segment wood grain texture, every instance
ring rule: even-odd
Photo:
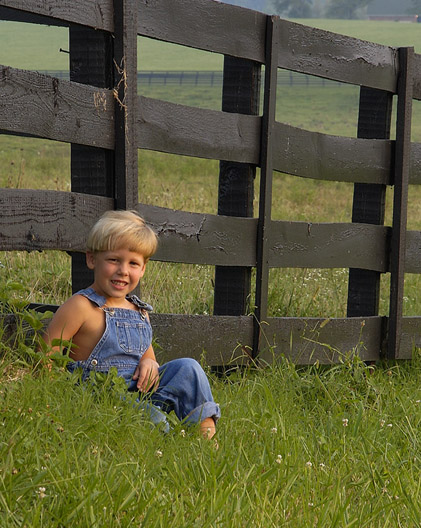
[[[266,350],[263,350],[259,357],[264,362],[271,363],[284,356],[296,364],[313,364],[317,362],[324,364],[337,363],[355,355],[366,361],[374,361],[379,359],[382,330],[382,317],[367,317],[365,318],[335,318],[331,319],[315,318],[270,318],[262,327],[267,345]]]
[[[375,183],[390,183],[392,142],[385,140],[362,139],[334,136],[305,130],[280,123],[275,124],[274,168],[278,171],[299,176],[323,180],[352,182]]]
[[[355,267],[385,272],[389,270],[389,246],[390,228],[367,224],[319,223],[272,221],[269,263],[271,267],[339,268]]]
[[[156,343],[155,350],[158,361],[162,363],[171,359],[186,357],[192,357],[198,360],[204,359],[207,365],[235,365],[247,363],[252,340],[252,317],[242,316],[215,316],[193,315],[157,314],[152,313],[150,317]]]
[[[0,6],[48,17],[50,19],[49,24],[54,25],[54,20],[69,22],[88,26],[109,31],[114,31],[113,10],[112,0],[30,0],[0,0]]]
[[[266,20],[265,14],[219,2],[204,0],[181,0],[170,2],[163,0],[138,0],[138,34],[149,37],[217,53],[250,59],[264,63],[264,40]]]
[[[5,132],[29,134],[39,137],[110,149],[114,148],[114,138],[113,121],[114,101],[111,90],[100,89],[82,85],[36,73],[12,68],[0,65],[0,130]]]
[[[396,357],[396,359],[412,359],[414,356],[414,348],[421,348],[421,317],[414,316],[412,317],[402,317],[401,333],[400,348]]]
[[[244,162],[257,164],[259,160],[259,151],[260,117],[195,108],[139,96],[137,110],[138,147],[153,150],[205,158]]]
[[[0,219],[0,251],[20,250],[31,251],[49,249],[54,249],[68,251],[84,251],[87,235],[89,230],[102,213],[114,207],[113,199],[82,194],[40,190],[16,190],[2,189],[0,196],[0,208],[2,212]]]
[[[161,261],[228,266],[254,266],[256,262],[256,233],[257,219],[232,217],[195,213],[191,213],[141,204],[137,204],[137,209],[158,235],[159,241],[158,250],[154,258]]]
[[[405,261],[405,273],[421,273],[421,231],[407,231],[406,234]]]
[[[363,360],[376,361],[380,356],[381,330],[383,322],[381,317],[367,317],[369,318],[333,319],[311,318],[270,318],[262,326],[263,339],[266,345],[259,356],[260,364],[271,364],[285,357],[297,364],[306,365],[318,362],[322,364],[333,364],[356,355]],[[226,365],[243,364],[248,362],[251,349],[253,318],[245,316],[203,316],[160,314],[151,314],[151,321],[157,343],[157,354],[161,361],[186,356],[197,358],[204,357],[207,364],[214,365]],[[187,337],[188,335],[188,350],[186,347]]]
[[[397,88],[398,62],[396,49],[323,30],[288,21],[283,19],[282,25],[278,66],[282,68],[358,85],[381,89],[396,93]]]

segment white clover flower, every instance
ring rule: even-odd
[[[276,434],[277,432],[277,427],[273,427],[271,430],[272,435],[273,434]]]
[[[46,497],[46,492],[45,494],[46,488],[44,487],[39,487],[36,493],[38,494],[39,498],[43,499],[44,498]]]
[[[310,468],[312,467],[312,463],[313,462],[309,461],[307,463],[306,461],[306,466]]]
[[[163,456],[163,452],[160,450],[156,450],[155,455],[158,459],[159,458]]]
[[[320,463],[319,466],[319,467],[323,469],[324,468],[326,467],[324,463]]]
[[[275,458],[275,462],[278,464],[282,464],[281,463],[283,459],[282,455],[280,454],[278,454],[276,460]]]
[[[383,427],[384,427],[385,423],[385,420],[381,420],[380,422],[380,426]]]
[[[342,423],[344,427],[347,427],[348,425],[348,420],[349,419],[346,418],[342,419]]]
[[[183,437],[187,436],[186,435],[186,433],[184,429],[183,428],[180,432],[180,435]]]

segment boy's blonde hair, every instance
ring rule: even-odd
[[[108,211],[102,215],[92,228],[88,236],[87,243],[87,250],[91,252],[106,251],[112,251],[120,249],[126,249],[133,252],[141,254],[146,262],[155,252],[158,244],[157,236],[151,228],[147,226],[143,218],[135,211],[122,211]]]

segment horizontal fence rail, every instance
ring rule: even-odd
[[[256,355],[265,363],[284,354],[297,363],[333,363],[355,353],[367,362],[379,359],[386,348],[390,328],[394,334],[393,358],[410,359],[413,346],[420,346],[421,318],[403,318],[398,308],[402,300],[402,272],[420,273],[421,233],[404,228],[407,184],[421,184],[421,144],[409,144],[410,99],[421,99],[421,56],[411,52],[355,39],[211,0],[120,0],[43,0],[0,0],[0,18],[70,27],[70,65],[70,77],[50,71],[41,73],[0,66],[0,133],[37,137],[72,143],[72,192],[17,190],[1,190],[0,251],[57,249],[81,254],[89,228],[106,209],[135,207],[157,231],[160,242],[156,260],[210,265],[225,268],[256,268],[258,301],[255,318],[240,312],[236,316],[151,315],[161,356],[170,360],[184,351],[186,335],[195,358],[205,352],[209,364],[243,364]],[[216,215],[178,211],[137,203],[137,148],[217,160],[230,164],[230,171],[260,167],[266,200],[257,214]],[[367,313],[341,319],[273,318],[266,317],[267,278],[269,267],[348,268],[376,274],[393,272],[398,258],[401,266],[389,318]],[[356,192],[372,192],[379,210],[386,185],[398,186],[401,199],[395,202],[393,226],[385,226],[381,210],[375,220],[329,223],[275,221],[271,219],[271,169],[298,177],[354,183]],[[358,138],[340,137],[312,132],[275,121],[276,89],[290,83],[312,87],[316,83],[345,83],[361,86],[360,123],[364,122],[363,95],[367,90],[385,108],[385,131],[358,132]],[[137,72],[136,35],[226,55],[224,72]],[[201,109],[137,95],[136,86],[157,82],[175,86],[186,83],[222,86],[224,111]],[[249,85],[239,83],[238,94],[248,94],[247,111],[237,103],[229,106],[227,92],[229,73],[237,63],[239,80],[247,67],[263,90],[265,105],[260,116]],[[406,115],[398,114],[397,140],[390,140],[390,99],[396,94],[400,105],[406,93]],[[101,52],[105,67],[99,77],[90,63]],[[266,81],[260,84],[260,66],[265,65]],[[367,119],[369,129],[374,119]]]

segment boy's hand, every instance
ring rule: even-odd
[[[137,380],[137,387],[140,392],[154,391],[158,388],[159,382],[159,375],[158,370],[159,364],[154,360],[150,358],[142,358],[139,363],[137,367],[133,376],[133,380]]]

